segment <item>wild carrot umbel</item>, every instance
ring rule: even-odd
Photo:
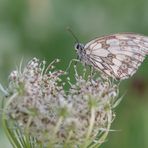
[[[113,109],[118,103],[118,86],[109,80],[104,80],[99,77],[95,77],[92,75],[85,76],[85,71],[83,74],[79,74],[76,67],[74,67],[75,71],[75,82],[71,82],[71,80],[67,78],[66,82],[62,82],[61,75],[65,75],[65,71],[57,70],[53,65],[60,61],[56,60],[54,61],[46,67],[45,64],[47,63],[44,61],[40,62],[37,58],[33,58],[23,69],[16,70],[12,72],[9,77],[9,84],[7,90],[8,96],[4,98],[5,105],[4,103],[2,118],[3,126],[8,137],[11,143],[14,148],[21,148],[19,147],[28,148],[40,147],[47,148],[77,148],[75,147],[83,148],[90,147],[94,148],[99,146],[105,141],[110,129],[111,124],[115,117]],[[63,83],[68,83],[69,85],[69,89],[67,93],[64,89]]]

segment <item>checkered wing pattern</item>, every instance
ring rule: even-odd
[[[146,55],[148,55],[148,37],[136,34],[128,33],[123,33],[119,34],[115,34],[98,38],[95,39],[89,42],[85,45],[84,49],[86,53],[86,64],[92,65],[94,68],[108,75],[109,76],[119,80],[124,79],[126,79],[132,76],[137,70],[145,58]]]

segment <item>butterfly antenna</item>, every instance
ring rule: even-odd
[[[79,42],[79,41],[75,34],[74,33],[69,26],[68,28],[67,26],[67,31],[71,34],[76,41],[78,44]]]

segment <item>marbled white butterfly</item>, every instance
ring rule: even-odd
[[[80,43],[79,42],[73,33],[69,30],[73,35],[77,41],[76,45],[75,43],[75,48],[78,55],[79,60],[83,63],[87,65],[89,65],[103,73],[115,79],[120,80],[126,79],[132,76],[137,70],[145,58],[148,53],[148,38],[147,36],[131,33],[121,33],[109,35],[93,39],[85,45]]]

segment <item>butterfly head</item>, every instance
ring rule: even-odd
[[[67,29],[71,34],[75,40],[76,41],[75,46],[74,46],[76,51],[78,55],[78,57],[81,61],[83,58],[85,53],[84,46],[81,42],[80,44],[78,39],[71,29],[72,28],[67,27]]]
[[[76,43],[75,45],[75,49],[78,53],[79,52],[83,51],[84,47],[84,45],[80,43]]]

